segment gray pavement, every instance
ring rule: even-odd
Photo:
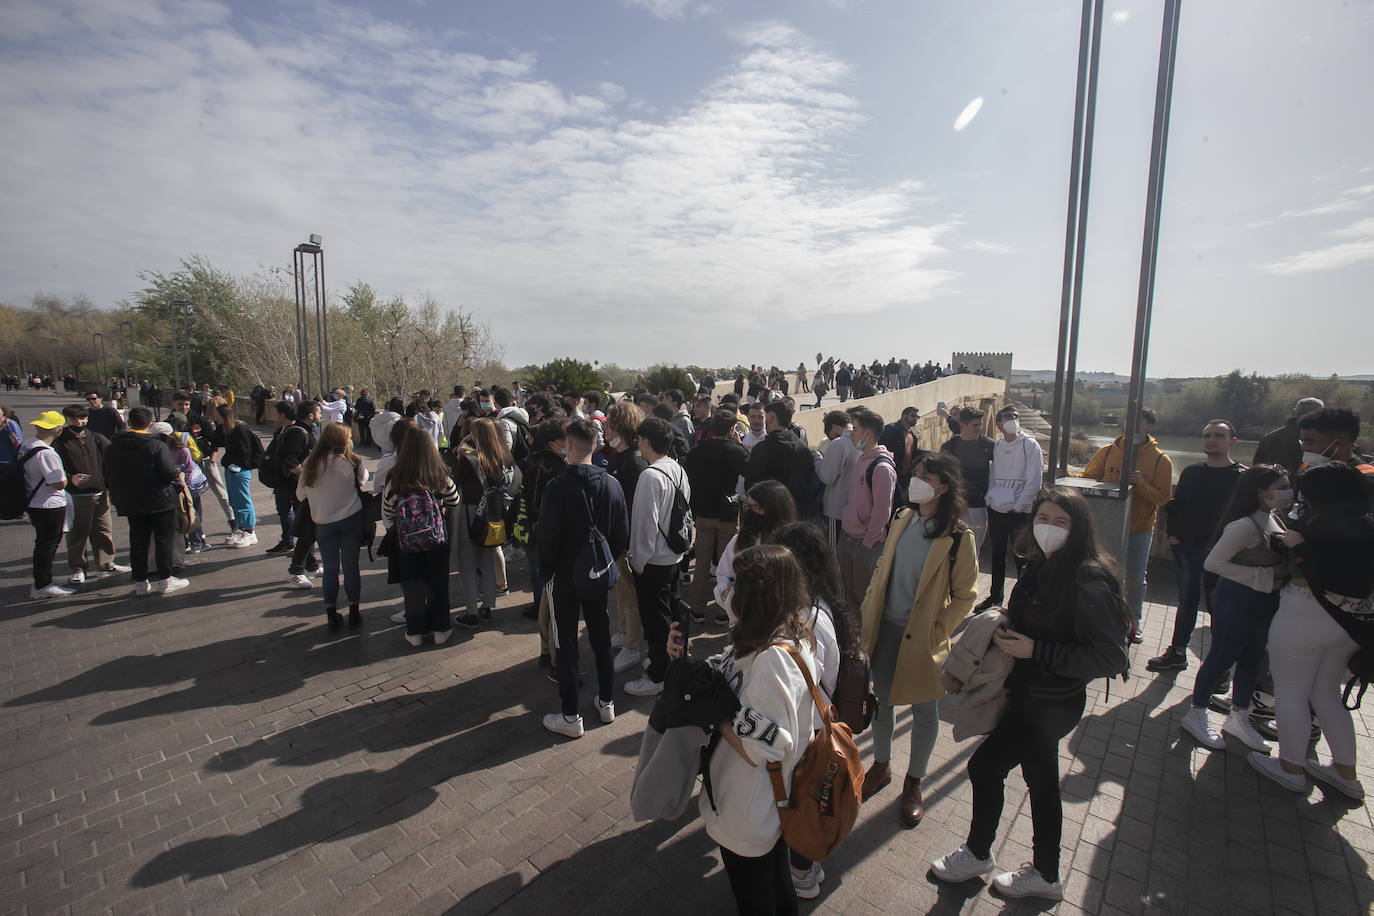
[[[190,559],[191,588],[167,597],[133,598],[128,581],[89,582],[70,600],[28,600],[31,529],[23,523],[0,523],[0,645],[5,663],[0,713],[0,910],[7,912],[205,912],[715,913],[733,910],[718,854],[692,811],[678,823],[633,823],[627,797],[649,701],[616,694],[617,720],[601,726],[586,700],[587,735],[573,743],[544,733],[538,717],[557,708],[556,690],[536,664],[539,635],[519,610],[530,602],[524,562],[510,563],[511,595],[500,600],[493,622],[442,647],[410,648],[387,617],[400,602],[380,563],[365,565],[362,632],[327,633],[318,593],[284,588],[286,560],[264,555],[270,536],[250,550],[217,549]],[[1374,829],[1368,809],[1313,790],[1299,798],[1261,781],[1235,747],[1210,753],[1178,735],[1193,677],[1155,678],[1143,661],[1160,650],[1172,621],[1168,568],[1158,567],[1131,681],[1094,684],[1084,720],[1062,745],[1066,902],[1056,907],[999,901],[982,883],[943,888],[926,875],[929,860],[962,842],[971,807],[964,765],[977,742],[954,743],[946,731],[934,751],[924,823],[906,831],[896,818],[896,784],[865,805],[856,831],[826,866],[824,893],[805,912],[883,913],[1368,913],[1374,901]],[[1013,774],[995,854],[1008,868],[1028,859],[1032,827],[1023,783]],[[1361,776],[1374,787],[1368,708],[1357,716]],[[11,396],[25,418],[67,399],[51,395]],[[267,491],[254,489],[263,530],[270,535],[275,520]],[[228,529],[216,506],[208,506],[208,534],[221,544]],[[901,714],[894,767],[903,767],[909,715]],[[708,626],[693,652],[720,645],[719,631]],[[125,524],[116,520],[116,540],[124,559]],[[1206,646],[1205,617],[1192,649]]]

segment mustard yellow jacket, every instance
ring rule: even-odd
[[[971,610],[975,598],[978,569],[974,534],[966,529],[957,535],[944,534],[934,539],[926,559],[899,653],[892,685],[887,700],[888,704],[899,705],[929,702],[947,694],[940,682],[942,664],[950,649],[949,634]],[[896,547],[906,526],[919,517],[913,509],[906,507],[899,511],[891,523],[885,545],[861,607],[863,645],[871,657],[875,649]],[[957,536],[960,540],[952,571],[952,584],[949,555]]]
[[[1159,447],[1154,437],[1147,435],[1136,456],[1136,468],[1143,476],[1143,480],[1131,488],[1130,531],[1135,532],[1154,531],[1158,508],[1168,502],[1172,495],[1172,471],[1171,460]],[[1124,457],[1123,436],[1116,439],[1111,445],[1100,448],[1092,457],[1079,477],[1115,482],[1119,481]]]

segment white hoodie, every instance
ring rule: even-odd
[[[1037,441],[1022,430],[1010,443],[1001,435],[995,440],[989,488],[985,498],[986,507],[1002,513],[1014,512],[1029,513],[1043,481],[1043,453]]]
[[[716,843],[740,856],[759,857],[770,851],[782,833],[766,763],[780,760],[785,788],[790,791],[793,770],[811,739],[813,701],[802,674],[789,654],[782,648],[772,647],[737,659],[732,648],[708,661],[724,675],[742,704],[732,723],[754,767],[722,739],[711,756],[710,767],[715,810],[705,792],[700,793],[699,810],[708,834]],[[810,647],[804,643],[796,647],[814,680],[817,665]]]

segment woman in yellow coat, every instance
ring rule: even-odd
[[[917,462],[908,489],[908,506],[896,514],[862,606],[862,639],[871,659],[872,675],[880,707],[873,724],[874,762],[865,775],[862,794],[865,800],[891,782],[891,745],[897,704],[912,706],[911,752],[899,806],[901,820],[914,827],[923,815],[921,786],[938,731],[938,699],[946,693],[940,684],[941,665],[949,650],[949,634],[969,612],[975,599],[978,568],[974,535],[961,521],[965,507],[959,463],[947,454],[929,453]]]

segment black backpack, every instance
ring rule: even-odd
[[[500,418],[502,420],[509,420],[516,428],[512,437],[512,455],[515,463],[524,469],[528,458],[531,453],[533,440],[532,431],[528,423],[513,413]]]
[[[28,488],[25,480],[24,465],[47,445],[31,449],[19,458],[0,470],[0,520],[17,520],[23,516],[30,500],[42,485],[42,481],[32,489]]]
[[[660,528],[669,549],[675,553],[684,554],[691,545],[694,526],[694,517],[687,498],[681,486],[666,473],[660,469],[650,466],[647,470],[656,471],[666,478],[674,488],[673,501],[666,529]]]
[[[281,473],[278,457],[278,447],[288,426],[277,430],[259,462],[258,466],[260,483],[266,487],[273,489],[284,483]],[[256,434],[252,438],[257,439]]]
[[[578,597],[585,600],[600,598],[609,593],[619,580],[619,573],[614,556],[606,536],[596,525],[590,495],[584,483],[579,478],[575,483],[579,490],[586,517],[587,529],[584,542],[580,546],[573,565],[573,590]]]

